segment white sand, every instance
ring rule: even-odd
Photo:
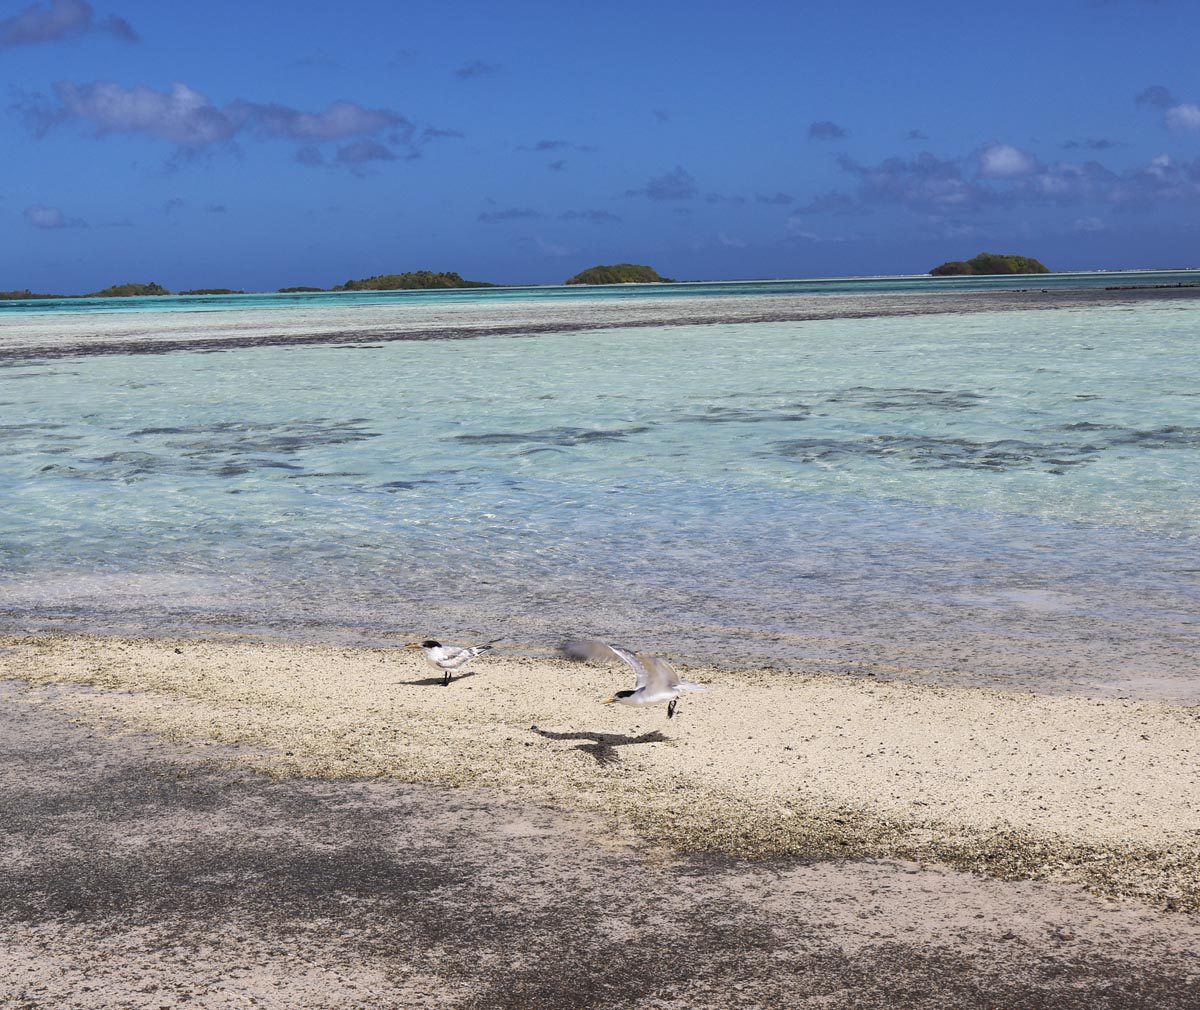
[[[240,759],[281,774],[345,777],[383,776],[417,782],[488,787],[564,808],[594,811],[672,845],[755,856],[786,853],[891,856],[942,861],[1000,875],[1078,879],[1103,892],[1136,895],[1180,907],[1200,907],[1200,710],[1156,703],[1026,695],[799,675],[689,671],[708,691],[683,700],[676,718],[668,722],[664,707],[641,711],[598,703],[627,681],[626,668],[498,656],[483,656],[447,689],[418,655],[399,651],[232,642],[192,642],[51,637],[1,640],[0,675],[41,683],[78,683],[103,689],[64,701],[92,722],[109,719],[176,737],[253,745],[261,750]]]

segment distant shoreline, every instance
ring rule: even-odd
[[[1061,309],[1200,300],[1200,284],[1120,285],[1085,288],[1023,288],[988,291],[940,289],[928,292],[773,294],[744,297],[720,295],[692,300],[675,297],[614,303],[581,311],[577,302],[538,303],[522,316],[518,309],[496,310],[468,320],[458,307],[451,306],[445,320],[389,318],[384,322],[361,327],[305,328],[288,332],[246,332],[245,325],[227,327],[223,333],[214,322],[207,331],[173,337],[160,337],[161,327],[147,325],[143,337],[132,323],[123,323],[110,340],[99,324],[81,340],[61,333],[57,327],[44,326],[45,334],[18,334],[11,342],[0,326],[0,360],[69,358],[82,356],[232,350],[238,348],[442,340],[580,332],[609,329],[784,322]],[[156,314],[148,312],[140,314],[149,320]],[[236,316],[237,309],[221,315]]]

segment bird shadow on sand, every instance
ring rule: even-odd
[[[441,686],[445,684],[444,674],[420,679],[394,682],[396,684],[408,686]],[[472,677],[478,675],[478,671],[472,671],[459,674],[454,674],[451,680],[450,685]]]
[[[531,726],[531,731],[546,739],[564,741],[582,741],[574,748],[591,756],[601,765],[613,765],[620,762],[620,756],[616,748],[624,746],[666,742],[670,739],[657,729],[636,737],[622,734],[587,732],[558,732],[542,729],[536,726]]]

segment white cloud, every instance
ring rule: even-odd
[[[259,133],[263,135],[310,141],[336,140],[368,135],[387,129],[405,129],[411,125],[401,116],[388,110],[366,108],[350,101],[335,101],[321,113],[308,113],[277,104],[260,104],[241,101],[230,106],[231,114],[251,120]]]
[[[389,142],[401,144],[411,141],[414,126],[400,114],[388,109],[368,108],[350,101],[336,101],[320,112],[307,112],[276,103],[257,103],[239,99],[219,108],[204,94],[179,81],[163,92],[142,84],[128,88],[113,82],[104,81],[81,84],[60,81],[54,87],[58,105],[36,98],[25,103],[25,116],[37,133],[74,120],[91,124],[99,136],[116,133],[141,134],[193,149],[227,141],[244,132],[263,138],[283,138],[312,144],[333,141],[360,140],[385,134]],[[376,140],[376,156],[381,145]]]
[[[1200,130],[1200,105],[1192,103],[1178,105],[1168,109],[1165,115],[1165,123],[1171,130]]]
[[[1033,174],[1037,169],[1037,161],[1029,154],[1013,146],[1004,144],[996,144],[985,149],[980,156],[980,176],[986,178],[1015,178]]]
[[[80,85],[64,81],[54,87],[62,106],[59,119],[83,119],[94,124],[98,133],[141,132],[181,145],[196,146],[230,138],[239,128],[225,113],[213,106],[207,97],[182,83],[174,83],[168,92],[160,92],[143,85],[127,89],[113,82],[98,82]]]
[[[136,31],[123,17],[111,16],[99,24],[95,20],[93,8],[86,0],[45,0],[30,5],[11,17],[0,20],[0,49],[53,42],[94,32],[107,32],[127,42],[139,41]]]

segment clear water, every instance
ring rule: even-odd
[[[1200,700],[1200,341],[1200,308],[1184,301],[1134,307],[629,329],[454,341],[241,348],[231,351],[0,361],[0,606],[8,627],[246,628],[385,641],[426,633],[452,641],[484,633],[535,649],[578,634],[613,638],[687,659],[825,665],[931,679],[1146,693]],[[168,310],[156,322],[167,333],[177,318]]]
[[[631,284],[592,286],[521,286],[490,288],[345,292],[308,292],[189,296],[180,295],[131,298],[85,298],[0,301],[0,318],[25,314],[97,314],[151,312],[206,312],[257,309],[279,310],[438,304],[467,305],[482,302],[493,306],[514,302],[557,303],[601,300],[626,302],[663,298],[689,299],[792,295],[929,293],[1026,289],[1090,289],[1117,286],[1163,286],[1200,283],[1200,270],[1142,270],[1132,271],[962,277],[931,277],[927,275],[736,281],[705,281],[670,284]]]

